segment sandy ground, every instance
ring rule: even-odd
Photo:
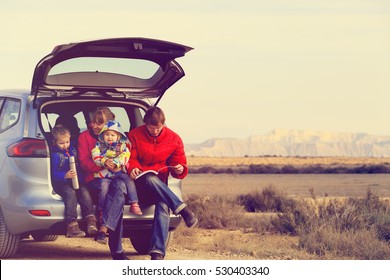
[[[91,238],[67,238],[60,235],[56,241],[48,242],[37,242],[30,238],[22,241],[19,251],[12,259],[17,260],[111,260],[110,253],[108,247],[97,243]],[[222,251],[212,252],[214,251],[197,251],[185,249],[178,246],[172,245],[169,249],[166,258],[168,260],[176,260],[226,259],[253,259],[253,257],[244,255],[230,255]],[[147,255],[139,255],[133,248],[128,239],[123,239],[123,245],[125,253],[129,259],[136,260],[148,260],[151,258]],[[197,238],[201,238],[202,242],[208,242],[212,243],[212,238],[216,235],[208,233],[206,230],[199,230]],[[224,231],[219,231],[218,235],[224,234]]]
[[[282,259],[287,260],[297,256],[297,250],[296,249],[298,241],[296,237],[284,236],[264,235],[259,239],[257,236],[257,246],[253,248],[253,252],[248,254],[226,252],[223,248],[216,246],[215,240],[225,237],[236,242],[250,242],[252,235],[238,231],[216,230],[196,229],[195,235],[191,236],[190,242],[196,242],[201,249],[195,251],[178,246],[173,242],[169,247],[166,258],[168,260],[239,260],[262,259]],[[19,252],[11,259],[15,260],[111,260],[108,247],[97,243],[91,238],[68,238],[60,236],[56,241],[48,242],[37,242],[30,238],[22,241]],[[151,258],[147,255],[139,255],[136,253],[128,239],[123,239],[123,245],[125,253],[130,260],[148,260]],[[313,257],[303,252],[298,252],[300,259],[310,259]],[[253,255],[258,256],[255,259]]]

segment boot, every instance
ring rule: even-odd
[[[164,255],[163,255],[159,253],[151,253],[151,260],[164,260]]]
[[[97,225],[96,217],[94,215],[90,215],[86,217],[87,231],[88,235],[94,235],[98,232]]]
[[[188,228],[191,228],[196,226],[198,222],[198,218],[195,217],[194,213],[192,213],[186,206],[184,209],[179,212],[179,213],[182,217],[184,219],[185,223]]]
[[[78,237],[85,237],[85,235],[86,235],[84,231],[81,231],[77,222],[78,221],[72,221],[68,223],[67,231],[66,236],[67,237],[71,238]]]
[[[115,260],[129,260],[127,256],[122,252],[123,253],[118,253],[112,254],[112,259]]]

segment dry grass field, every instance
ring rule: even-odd
[[[217,194],[234,195],[262,189],[269,186],[272,186],[290,196],[310,196],[309,190],[312,190],[317,196],[346,197],[351,197],[364,196],[368,188],[376,192],[379,196],[386,197],[390,197],[390,173],[364,174],[243,174],[215,174],[208,173],[204,174],[189,174],[183,182],[184,194],[202,194],[213,195]],[[317,165],[326,166],[368,166],[381,165],[385,166],[390,165],[390,158],[358,158],[336,157],[250,157],[236,158],[226,157],[222,158],[200,157],[188,157],[188,164],[189,168],[197,168],[205,166],[209,166],[217,168],[234,167],[240,167],[254,165],[270,165],[281,166],[290,165],[299,168],[303,166],[313,166]]]
[[[371,165],[390,164],[390,158],[375,158],[343,157],[240,157],[188,157],[188,164],[190,167],[209,166],[223,167],[234,166],[259,165],[292,165],[296,166],[309,165]]]
[[[183,191],[189,205],[193,207],[201,218],[201,228],[192,231],[182,227],[178,231],[172,245],[172,251],[184,248],[196,259],[198,253],[202,252],[202,258],[211,259],[217,258],[236,259],[323,259],[327,260],[344,259],[390,259],[390,210],[389,206],[390,188],[390,174],[212,174],[189,174],[183,182]],[[219,167],[237,167],[253,165],[290,165],[299,167],[312,165],[331,166],[390,165],[390,158],[354,158],[332,157],[305,158],[301,157],[215,158],[189,157],[188,162],[189,168],[206,166]],[[246,199],[244,208],[258,204],[271,204],[266,207],[282,205],[280,210],[264,211],[258,209],[256,213],[247,212],[237,200],[240,196]]]

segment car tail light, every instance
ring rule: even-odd
[[[34,216],[51,216],[51,215],[50,211],[46,210],[29,210],[29,213]]]
[[[7,153],[9,157],[34,157],[43,158],[48,156],[46,144],[44,140],[40,139],[27,138],[23,138],[23,139],[15,143],[10,145],[7,149]]]

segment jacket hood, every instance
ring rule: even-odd
[[[128,140],[128,139],[121,126],[119,122],[111,120],[107,122],[100,132],[98,137],[99,141],[104,142],[103,137],[103,133],[108,130],[112,130],[118,132],[121,136],[121,140],[120,138],[119,142],[124,142]]]

